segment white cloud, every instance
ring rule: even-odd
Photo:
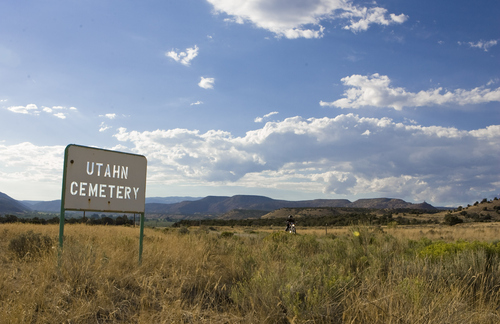
[[[301,192],[310,196],[321,193],[341,195],[349,199],[360,197],[394,197],[414,201],[426,201],[436,204],[461,204],[471,202],[480,198],[498,196],[500,181],[498,170],[498,157],[500,153],[500,124],[470,131],[449,127],[433,126],[425,127],[415,123],[397,123],[389,118],[364,118],[354,114],[344,114],[333,118],[288,118],[282,121],[270,122],[239,137],[219,129],[203,132],[186,129],[172,129],[141,132],[119,128],[114,135],[121,145],[114,146],[122,151],[143,154],[148,158],[148,186],[219,187],[228,185],[236,188],[271,189]],[[9,188],[7,194],[16,197],[51,195],[42,199],[57,199],[60,194],[64,146],[39,146],[29,143],[10,145],[0,141],[0,188]],[[100,132],[110,128],[103,122]]]
[[[396,123],[388,118],[362,118],[352,113],[331,118],[288,118],[280,122],[268,122],[260,129],[248,132],[242,137],[234,137],[231,133],[215,130],[204,133],[194,130],[176,129],[147,132],[128,131],[121,127],[114,136],[121,142],[130,142],[135,152],[146,155],[150,164],[154,166],[153,182],[172,181],[180,183],[193,182],[200,184],[217,183],[256,187],[295,188],[299,191],[322,192],[354,196],[363,195],[399,197],[412,200],[445,203],[471,201],[487,194],[497,194],[500,177],[497,171],[500,152],[500,125],[493,125],[484,129],[468,131],[448,127],[411,125]]]
[[[0,144],[0,188],[5,188],[3,192],[14,198],[19,197],[40,197],[32,199],[43,199],[52,200],[60,197],[63,159],[64,155],[64,146],[37,146],[29,142],[19,143],[20,144],[10,145]]]
[[[351,0],[319,0],[315,1],[297,0],[282,1],[278,0],[206,0],[213,5],[216,13],[224,13],[231,17],[224,20],[241,24],[248,22],[274,33],[277,37],[296,38],[319,38],[323,36],[324,28],[321,24],[322,21],[338,19],[350,22],[342,27],[354,32],[367,30],[371,24],[389,25],[395,23],[403,23],[408,17],[403,14],[398,15],[392,14],[387,15],[387,10],[379,7],[373,7],[369,8],[353,5]]]
[[[114,136],[121,144],[114,147],[126,152],[133,152],[145,155],[148,160],[148,186],[218,187],[228,185],[241,188],[292,190],[309,195],[324,193],[346,196],[349,200],[358,197],[394,197],[414,201],[427,201],[436,204],[461,204],[471,202],[480,198],[499,196],[500,175],[497,171],[500,152],[500,124],[469,131],[446,127],[397,123],[388,118],[364,118],[354,114],[346,114],[331,118],[309,118],[293,117],[277,122],[270,122],[239,137],[220,130],[211,130],[204,133],[196,130],[182,129],[157,130],[141,132],[119,128]],[[39,146],[29,143],[10,145],[0,142],[0,188],[9,188],[7,194],[14,196],[26,196],[26,192],[38,196],[52,194],[45,200],[56,199],[60,196],[64,146]]]
[[[393,22],[400,23],[404,23],[408,18],[408,16],[403,14],[397,15],[396,15],[392,13],[391,12],[390,17]],[[389,22],[390,24],[390,21]]]
[[[197,101],[195,102],[190,104],[191,106],[196,105],[200,105],[204,103],[201,101]]]
[[[9,110],[15,113],[27,114],[31,114],[36,111],[37,111],[38,107],[34,104],[29,104],[25,106],[13,106],[6,108]]]
[[[113,127],[106,125],[103,121],[100,125],[99,132],[103,132]]]
[[[117,117],[116,113],[106,113],[108,114],[100,115],[98,116],[100,117],[104,117],[110,119],[115,119]]]
[[[344,26],[344,29],[351,30],[355,32],[365,31],[373,24],[377,24],[386,26],[393,23],[401,23],[405,22],[409,17],[401,13],[400,15],[390,14],[388,19],[386,18],[387,14],[387,10],[383,8],[377,7],[373,8],[369,8],[347,7],[342,15],[344,17],[350,19],[350,25]]]
[[[404,120],[404,122],[412,124],[417,124],[417,121],[413,120],[414,119],[409,119],[405,117]]]
[[[34,104],[29,104],[25,106],[16,106],[8,107],[7,109],[15,113],[25,114],[39,116],[41,111],[52,115],[60,119],[67,119],[67,113],[63,111],[67,110],[67,108],[63,106],[56,106],[50,107],[42,106],[42,110],[38,110],[38,106]],[[68,109],[74,111],[78,110],[74,106]],[[59,112],[53,112],[57,110]]]
[[[492,47],[498,44],[498,40],[493,40],[487,41],[481,40],[474,43],[475,42],[458,42],[459,45],[468,45],[472,48],[478,48],[483,50],[486,52]]]
[[[494,85],[492,84],[498,83],[500,79],[496,78],[491,80],[485,85],[489,86]]]
[[[254,121],[254,122],[259,123],[264,121],[264,119],[266,119],[274,115],[278,114],[278,112],[274,111],[275,112],[271,112],[267,114],[262,117],[256,117]]]
[[[198,84],[201,88],[208,89],[213,89],[214,84],[215,80],[214,78],[207,78],[201,77],[201,79],[199,83]]]
[[[165,55],[186,66],[189,66],[191,62],[198,54],[198,52],[199,48],[195,45],[195,46],[191,48],[187,48],[185,52],[181,52],[177,53],[177,52],[173,50],[166,53]]]
[[[471,90],[457,89],[453,91],[445,91],[440,87],[435,89],[423,90],[417,93],[409,92],[401,87],[390,87],[391,81],[388,76],[380,75],[377,73],[370,76],[354,75],[346,77],[341,79],[344,85],[351,87],[344,92],[345,97],[332,102],[320,102],[320,106],[332,106],[340,108],[358,108],[366,106],[381,107],[390,107],[400,111],[405,107],[415,107],[452,104],[464,105],[475,104],[496,101],[500,101],[500,88],[494,89],[487,88],[484,86],[475,88]]]

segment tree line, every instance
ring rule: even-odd
[[[123,225],[134,225],[134,220],[129,218],[125,215],[114,218],[106,216],[100,218],[96,217],[86,218],[88,217],[70,218],[65,218],[65,224],[77,224],[100,225],[114,225],[118,226]],[[0,224],[7,223],[20,223],[39,224],[43,225],[52,224],[59,224],[60,217],[44,218],[35,217],[31,218],[26,218],[18,217],[14,215],[7,215],[3,216],[0,216]]]
[[[407,225],[411,225],[439,223],[437,219],[425,220],[420,220],[413,218],[404,218],[400,216],[395,217],[390,213],[379,216],[367,213],[348,213],[346,214],[312,217],[295,218],[297,226],[309,227],[328,226],[348,226],[353,224],[362,223],[377,225],[386,225],[390,224]],[[181,220],[173,224],[172,227],[195,226],[246,226],[286,226],[286,218],[268,218],[264,219],[246,219],[238,220],[232,219],[228,220],[216,219],[190,220]]]

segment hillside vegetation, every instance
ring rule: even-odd
[[[292,215],[299,219],[307,217],[322,217],[347,215],[355,213],[360,214],[371,214],[378,217],[385,215],[391,215],[392,218],[402,217],[408,219],[414,219],[422,222],[428,220],[435,220],[442,223],[447,215],[459,217],[463,222],[486,221],[500,221],[500,201],[496,198],[492,200],[484,199],[464,207],[460,206],[455,209],[444,210],[440,211],[436,210],[429,211],[424,209],[394,208],[386,208],[378,209],[372,206],[376,206],[375,199],[368,201],[375,202],[369,204],[362,208],[325,207],[321,208],[283,208],[275,210],[262,216],[263,219],[282,218]]]
[[[143,264],[138,265],[138,229],[127,227],[68,225],[65,229],[65,245],[59,261],[56,248],[58,225],[2,224],[0,229],[0,317],[4,323],[476,323],[498,323],[500,316],[500,244],[485,239],[486,227],[480,233],[476,227],[470,234],[485,238],[481,241],[458,241],[453,236],[447,241],[433,241],[427,238],[409,240],[404,233],[390,236],[380,227],[359,226],[343,227],[344,234],[333,235],[305,234],[293,235],[275,231],[268,233],[245,230],[219,231],[202,227],[159,230],[145,229]],[[493,237],[498,237],[498,227],[494,227]],[[461,225],[447,228],[453,230]]]
[[[346,226],[361,222],[372,225],[388,225],[392,224],[399,225],[441,224],[454,225],[461,223],[484,222],[493,222],[500,221],[500,201],[496,198],[489,201],[485,199],[467,207],[460,207],[454,210],[448,210],[440,211],[436,209],[431,210],[400,208],[396,209],[388,208],[382,209],[354,207],[313,207],[281,208],[265,214],[258,218],[258,214],[251,211],[237,210],[225,217],[205,219],[184,219],[176,222],[173,227],[202,225],[209,226],[284,226],[287,215],[293,215],[299,227],[324,226]],[[240,216],[235,218],[235,214]]]

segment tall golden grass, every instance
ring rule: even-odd
[[[138,228],[76,225],[66,226],[64,247],[58,266],[57,241],[58,226],[18,224],[0,225],[0,322],[7,323],[500,323],[500,245],[493,241],[496,224],[459,231],[460,227],[412,228],[372,228],[368,226],[356,226],[335,230],[317,229],[317,233],[301,231],[297,236],[276,231],[233,229],[215,232],[203,227],[185,230],[163,229],[145,229],[143,263],[138,265],[138,248],[139,232]],[[29,231],[50,237],[55,248],[20,256],[8,249],[12,241]],[[475,232],[481,243],[456,241]]]

